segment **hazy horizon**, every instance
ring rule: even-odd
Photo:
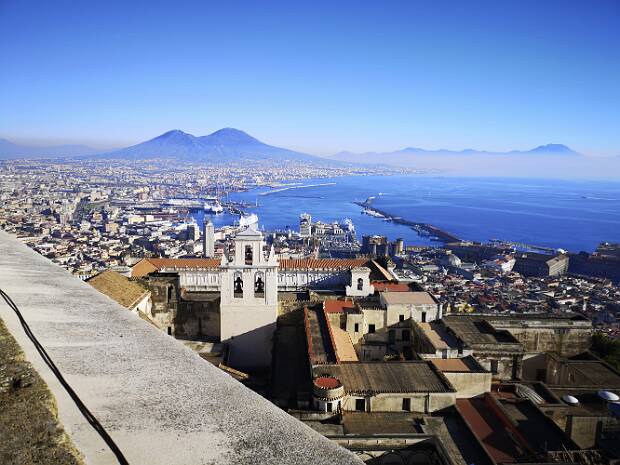
[[[322,157],[327,157],[344,152],[363,154],[384,153],[395,152],[414,147],[424,149],[430,151],[456,151],[474,150],[484,152],[491,154],[515,151],[527,151],[540,146],[550,144],[559,144],[566,145],[559,141],[554,141],[535,143],[522,147],[515,147],[505,150],[497,150],[486,147],[448,147],[444,146],[428,147],[423,147],[418,144],[413,143],[400,147],[387,147],[377,150],[366,150],[354,151],[345,149],[321,153],[307,151],[300,147],[296,146],[283,146],[277,141],[266,141],[262,139],[260,135],[248,133],[252,136],[270,145],[277,146],[281,146],[284,148]],[[57,139],[53,138],[45,139],[14,138],[4,137],[0,134],[0,139],[5,139],[17,145],[36,147],[45,147],[67,145],[85,145],[99,151],[111,151],[135,145],[157,137],[171,130],[178,129],[187,133],[184,129],[174,128],[152,136],[147,139],[141,140],[128,141],[124,143],[111,144],[103,140],[97,141],[93,141],[78,139]],[[620,156],[620,153],[603,155],[585,153],[579,152],[583,155],[589,158],[614,158]],[[210,134],[222,128],[218,128],[204,133],[194,133],[193,136],[201,136]]]

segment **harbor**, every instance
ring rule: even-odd
[[[427,223],[415,222],[405,219],[399,216],[395,216],[387,212],[372,206],[372,197],[363,202],[354,201],[355,204],[363,208],[363,213],[379,218],[410,227],[415,230],[418,234],[431,236],[431,238],[435,238],[439,241],[446,243],[453,242],[458,242],[462,240],[456,236],[433,225]]]

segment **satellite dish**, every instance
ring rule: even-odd
[[[602,391],[598,391],[597,395],[602,399],[605,401],[610,402],[617,402],[620,398],[618,395],[610,391],[606,391],[600,390]]]
[[[570,405],[575,405],[579,404],[579,400],[575,397],[570,395],[564,395],[566,396],[562,396],[562,400],[566,403]]]

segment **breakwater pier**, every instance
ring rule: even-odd
[[[395,223],[408,226],[419,232],[423,231],[429,235],[435,237],[439,240],[446,243],[451,242],[461,242],[460,238],[431,224],[411,221],[398,216],[396,216],[375,207],[368,201],[361,202],[355,201],[354,203],[367,210],[378,214],[385,218]]]

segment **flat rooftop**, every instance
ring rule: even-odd
[[[513,344],[517,345],[520,343],[511,334],[503,330],[496,330],[486,321],[484,317],[472,317],[464,315],[450,315],[443,318],[443,324],[448,328],[460,339],[469,346],[473,346],[479,344]]]
[[[436,367],[443,372],[485,372],[486,370],[477,362],[473,356],[462,357],[464,358],[442,359],[428,359]]]
[[[328,365],[319,365],[312,368],[314,376],[330,375],[339,379],[343,385],[346,392],[350,394],[365,395],[373,395],[383,393],[454,392],[454,389],[447,379],[437,371],[431,363],[426,361],[410,361],[406,362],[357,362]]]
[[[438,303],[431,294],[427,292],[388,292],[382,293],[382,297],[388,305],[434,305]]]
[[[458,342],[455,337],[448,332],[440,323],[430,322],[432,323],[420,322],[417,325],[423,330],[425,335],[429,340],[436,350],[448,349],[453,348],[458,348]]]
[[[0,287],[13,298],[39,340],[83,401],[103,425],[126,456],[130,464],[169,465],[194,465],[198,463],[237,464],[360,464],[359,459],[306,426],[204,360],[181,343],[165,334],[5,233],[0,231]],[[73,403],[44,364],[8,306],[2,301],[0,305],[0,317],[55,396],[60,420],[76,446],[84,455],[86,464],[103,465],[115,464],[113,455],[80,414]]]
[[[598,361],[582,361],[572,360],[566,362],[566,366],[570,371],[574,371],[578,375],[579,385],[599,386],[602,388],[611,388],[620,389],[620,375],[607,365]]]

